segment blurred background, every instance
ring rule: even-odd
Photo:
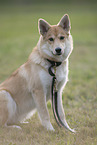
[[[96,114],[97,104],[97,0],[38,0],[0,0],[0,83],[6,79],[13,71],[26,61],[33,48],[37,43],[39,38],[38,27],[38,19],[43,18],[51,24],[57,24],[63,15],[66,13],[69,15],[71,22],[71,33],[73,37],[74,43],[74,49],[70,58],[69,78],[69,82],[64,90],[63,95],[63,103],[64,107],[67,112],[67,118],[72,126],[80,128],[80,133],[76,136],[79,140],[76,139],[76,145],[81,144],[77,141],[82,141],[82,144],[93,144],[92,143],[96,144],[97,126],[97,118]],[[68,141],[71,138],[67,138]],[[75,142],[75,139],[72,140]]]
[[[38,20],[39,18],[43,18],[49,22],[51,24],[57,24],[60,19],[65,13],[69,14],[71,22],[71,32],[73,36],[74,42],[74,46],[73,59],[75,59],[76,60],[72,62],[76,63],[79,65],[77,67],[80,67],[78,61],[84,61],[85,64],[86,58],[87,52],[89,53],[89,49],[92,49],[92,53],[97,51],[93,48],[97,46],[97,1],[95,0],[80,0],[82,1],[74,0],[48,0],[16,0],[0,0],[0,63],[4,63],[8,62],[9,61],[10,65],[13,65],[13,68],[8,68],[14,70],[15,67],[24,62],[27,58],[26,58],[36,44],[38,40],[39,36],[38,29]],[[2,57],[5,53],[6,52],[7,53],[6,60],[2,62]],[[13,60],[14,57],[18,57],[18,61]],[[5,74],[3,72],[3,77],[6,77],[6,71]],[[9,60],[9,55],[11,55],[11,60]],[[1,74],[0,76],[0,80],[2,80]],[[74,63],[73,67],[74,69],[75,64]],[[13,64],[16,63],[16,66]],[[4,67],[8,67],[6,66],[1,66]],[[97,59],[95,58],[93,57],[93,59]],[[83,69],[83,65],[82,68],[80,69]]]

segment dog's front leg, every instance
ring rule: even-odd
[[[48,130],[54,131],[54,129],[51,123],[50,124],[50,119],[49,114],[47,108],[46,100],[46,96],[44,95],[43,91],[39,90],[35,90],[37,91],[34,91],[34,97],[33,95],[36,106],[37,109],[39,114],[40,120],[42,124],[46,129],[47,127],[47,131]]]

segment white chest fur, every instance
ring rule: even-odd
[[[63,63],[59,66],[56,68],[56,73],[57,83],[64,82],[61,84],[65,84],[66,81],[67,83],[68,77],[68,59],[67,61]],[[48,72],[43,69],[39,72],[40,79],[42,83],[45,94],[47,94],[49,92],[52,82],[52,76],[50,76],[49,72]]]

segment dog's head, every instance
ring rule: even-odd
[[[46,58],[47,58],[57,61],[62,61],[66,60],[69,56],[73,48],[72,37],[70,34],[70,27],[71,29],[69,17],[66,13],[62,18],[57,25],[55,25],[51,26],[49,23],[42,19],[39,19],[39,31],[41,36],[38,43],[38,47],[41,54]]]

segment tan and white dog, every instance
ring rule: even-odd
[[[57,62],[63,62],[60,66],[56,68],[57,85],[58,89],[58,109],[59,115],[61,119],[65,125],[67,129],[73,132],[75,131],[69,127],[66,121],[64,112],[62,104],[62,91],[68,80],[68,59],[73,49],[73,44],[72,37],[70,33],[70,22],[69,17],[66,13],[62,18],[57,25],[52,26],[42,19],[39,19],[39,26],[40,38],[37,45],[33,50],[30,56],[29,57],[28,61],[21,66],[5,81],[0,85],[0,125],[11,126],[16,127],[20,127],[15,125],[20,121],[20,122],[27,118],[36,108],[38,111],[42,125],[48,129],[46,130],[52,130],[54,131],[52,124],[51,124],[46,102],[51,98],[51,90],[52,78],[48,72],[48,68],[51,66],[50,62],[46,60],[48,59]]]

